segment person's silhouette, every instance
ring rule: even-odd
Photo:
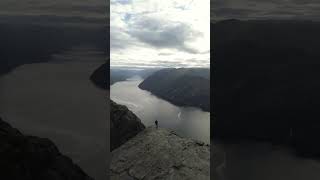
[[[155,123],[157,130],[158,128],[158,121],[156,119]]]

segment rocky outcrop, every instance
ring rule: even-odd
[[[96,69],[90,77],[90,80],[98,87],[104,89],[109,89],[109,78],[110,76],[109,71],[109,67],[108,63],[106,63],[102,65],[97,69]]]
[[[150,91],[152,93],[176,105],[181,106],[189,106],[198,107],[206,111],[210,111],[210,69],[200,68],[180,68],[178,69],[170,68],[168,69],[163,69],[154,73],[148,77],[140,84],[139,83],[139,88]]]
[[[11,127],[9,124],[0,119],[0,168],[0,179],[21,180],[93,180],[93,179],[86,175],[78,166],[73,163],[71,159],[61,154],[55,145],[51,141],[47,139],[24,135],[16,129]]]
[[[118,147],[136,135],[146,127],[142,124],[140,119],[134,114],[125,106],[116,104],[116,103],[111,100],[110,101],[110,116],[111,122],[110,120],[111,134],[111,143],[110,147],[111,151]]]
[[[210,146],[203,143],[193,140],[180,137],[173,132],[163,129],[157,129],[153,127],[149,127],[112,152],[112,159],[110,168],[111,174],[111,179],[115,180],[130,179],[172,179],[177,180],[182,179],[203,180],[210,179]]]

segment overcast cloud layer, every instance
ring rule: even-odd
[[[318,20],[316,21],[320,20],[320,0],[213,0],[211,6],[211,20],[216,21],[226,19],[281,19]]]
[[[208,67],[210,63],[210,0],[153,0],[111,0],[110,9],[110,29],[111,67],[131,67],[135,68],[140,67]]]
[[[94,24],[105,25],[107,21],[106,12],[106,8],[109,3],[104,0],[40,0],[0,0],[0,22],[6,21],[10,22],[17,22],[19,23],[28,21],[29,22],[41,24],[50,23],[58,23],[81,24]]]

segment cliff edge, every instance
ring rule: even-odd
[[[111,151],[112,151],[129,140],[131,138],[135,136],[140,132],[145,129],[145,127],[142,123],[140,119],[125,106],[117,104],[111,100],[110,101],[110,113],[111,141],[110,146]]]

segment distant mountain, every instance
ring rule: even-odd
[[[73,163],[71,159],[61,154],[56,146],[48,139],[24,135],[19,131],[0,119],[0,168],[0,175],[1,179],[20,180],[20,179],[27,180],[69,180],[73,179],[82,180],[93,180],[82,171],[79,166]]]
[[[134,76],[138,76],[144,79],[159,69],[151,68],[149,69],[111,69],[110,72],[110,85],[112,85],[117,82],[122,81],[124,81]]]
[[[183,68],[177,69],[172,68],[160,70],[154,73],[145,79],[138,87],[142,89],[147,90],[160,97],[174,104],[181,106],[191,106],[198,107],[206,111],[210,111],[210,69],[194,68]]]
[[[110,101],[110,113],[111,139],[111,148],[110,146],[111,151],[112,151],[136,135],[146,127],[142,124],[140,119],[134,114],[125,106],[116,104],[116,103],[111,100]]]
[[[108,37],[106,35],[106,28],[101,26],[97,27],[83,28],[63,25],[49,26],[44,23],[44,25],[28,23],[20,23],[8,21],[9,22],[0,22],[0,38],[2,43],[0,45],[0,75],[6,73],[20,65],[31,63],[46,62],[52,60],[53,55],[72,49],[73,47],[84,46],[92,46],[98,51],[105,54],[106,57],[109,53],[105,51],[108,49]]]
[[[213,51],[212,59],[216,68],[213,74],[215,78],[214,95],[214,112],[216,117],[212,131],[214,137],[245,138],[269,140],[275,143],[292,143],[300,152],[320,155],[320,143],[316,143],[320,136],[319,110],[320,106],[320,60],[320,33],[320,22],[304,21],[258,20],[247,21],[228,20],[212,24],[212,33],[215,37],[211,39]]]
[[[115,69],[111,69],[110,72],[110,86],[117,82],[122,81],[124,81],[129,78],[135,75],[134,74],[132,71],[124,70]]]
[[[90,80],[97,86],[103,89],[109,89],[111,85],[115,83],[120,81],[124,81],[131,77],[136,76],[140,76],[141,78],[145,78],[147,77],[154,72],[158,70],[159,69],[144,69],[140,70],[128,69],[118,69],[110,68],[110,61],[106,61],[108,62],[104,64],[99,67],[94,71],[90,77]]]

